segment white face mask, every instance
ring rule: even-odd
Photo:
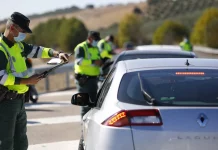
[[[21,32],[20,31],[17,37],[14,37],[14,39],[16,42],[20,42],[24,40],[26,38],[26,34]]]
[[[14,39],[16,42],[20,42],[24,40],[26,38],[26,34],[21,32],[20,31],[17,37],[14,37]],[[16,28],[15,29],[18,31]]]
[[[93,47],[97,47],[98,41],[93,40],[91,44]]]

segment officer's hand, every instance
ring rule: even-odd
[[[100,66],[102,65],[102,61],[100,60],[95,60],[94,63],[95,65]]]
[[[67,59],[69,59],[69,55],[65,53],[59,53],[58,57],[65,62],[66,62],[70,61]]]
[[[34,85],[38,83],[43,77],[43,75],[41,74],[38,75],[37,73],[36,75],[34,75],[28,78],[25,78],[21,79],[21,83],[20,81],[21,84],[30,85]]]

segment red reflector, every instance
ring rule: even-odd
[[[117,113],[110,117],[102,123],[103,125],[117,127],[128,126],[132,125],[139,126],[160,126],[163,124],[160,115],[159,111],[155,109],[151,109],[153,110],[132,110],[126,111],[124,110]]]
[[[205,73],[203,72],[176,72],[176,75],[205,75]]]

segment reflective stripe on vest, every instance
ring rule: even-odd
[[[0,43],[0,47],[1,45],[7,54],[8,55],[8,59],[10,67],[11,73],[16,77],[20,77],[20,78],[24,77],[28,77],[32,75],[32,73],[28,70],[26,70],[20,73],[17,73],[14,66],[12,58],[7,49],[2,43]]]
[[[102,58],[107,58],[111,59],[112,57],[113,56],[109,53],[112,51],[112,48],[110,44],[104,39],[103,39],[99,41],[98,46],[101,52],[100,54]],[[101,48],[102,43],[104,45],[104,49]]]
[[[88,43],[85,43],[81,46],[83,46],[83,48],[85,51],[86,58],[90,60],[91,58],[87,44]]]
[[[4,75],[6,72],[5,70],[1,70],[0,72],[0,76]]]
[[[92,58],[97,56],[94,55],[89,53],[91,53],[89,50],[88,46],[86,42],[84,42],[78,45],[80,46],[84,49],[85,55],[85,59],[90,59],[88,60],[95,59],[100,59],[100,55],[98,58]],[[97,47],[95,48],[96,47],[92,47],[92,49],[97,49],[98,51],[99,54],[99,51]]]
[[[105,50],[109,52],[112,51],[112,48],[110,44],[104,39],[103,39],[99,41],[98,45],[99,49],[103,50],[101,51]],[[101,44],[104,44],[104,49],[101,49]]]
[[[82,65],[82,63],[81,62],[84,60],[82,59],[91,60],[89,61],[94,60],[98,60],[100,59],[99,52],[98,48],[96,47],[88,48],[87,42],[84,42],[80,44],[76,47],[80,47],[84,50],[85,57],[84,58],[80,58],[75,60],[75,64],[74,69],[75,69],[75,73],[77,73],[93,76],[98,76],[100,73],[100,67],[93,64],[86,65]],[[78,48],[75,48],[75,49],[76,50]],[[79,61],[80,63],[78,63]]]

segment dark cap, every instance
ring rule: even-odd
[[[101,40],[100,35],[100,33],[96,31],[89,31],[88,35],[90,38],[90,36],[94,38],[94,40],[98,40],[97,41]]]
[[[32,33],[31,29],[29,27],[30,20],[25,16],[22,14],[18,12],[14,12],[11,16],[10,20],[14,23],[16,24],[21,28],[28,33]]]

